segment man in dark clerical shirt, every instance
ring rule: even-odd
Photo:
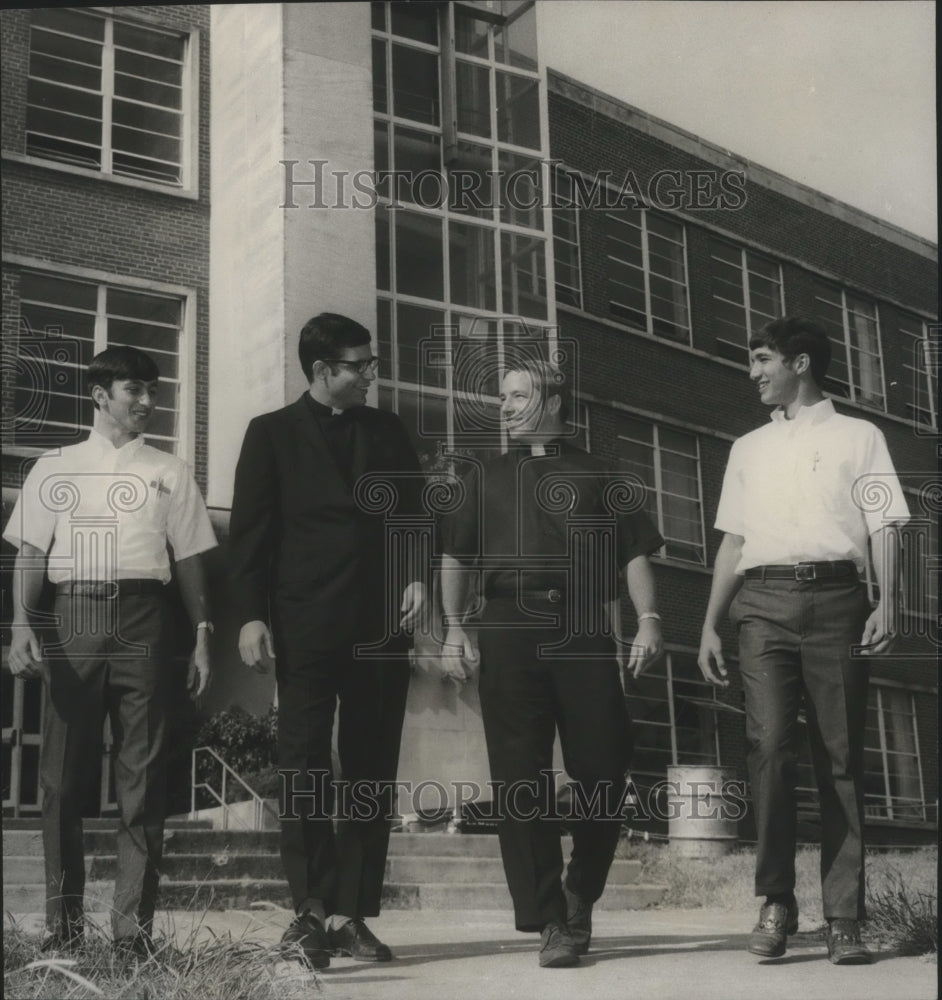
[[[241,622],[240,653],[246,665],[263,671],[275,662],[279,698],[278,755],[282,776],[281,855],[297,915],[282,939],[316,968],[328,967],[331,954],[348,954],[361,960],[388,961],[393,955],[363,922],[379,912],[393,805],[384,791],[370,798],[370,788],[390,789],[396,775],[409,678],[405,631],[417,620],[426,595],[420,580],[406,580],[389,555],[385,515],[360,502],[357,483],[383,481],[398,498],[398,513],[421,512],[421,468],[404,426],[396,415],[364,405],[379,362],[371,353],[369,331],[339,314],[321,313],[302,327],[298,355],[310,388],[295,403],[250,421],[236,472],[230,531],[232,593]],[[334,834],[331,742],[335,713],[338,717],[338,752],[344,781],[367,797],[372,815],[341,814]],[[383,656],[356,654],[364,646],[382,647]]]
[[[663,648],[649,556],[664,543],[640,507],[640,493],[594,457],[562,440],[566,430],[566,388],[561,373],[540,362],[522,361],[505,373],[501,385],[501,417],[511,442],[510,451],[464,476],[465,502],[442,522],[442,598],[447,628],[443,649],[443,669],[461,682],[480,658],[480,693],[486,742],[495,791],[501,852],[519,931],[541,931],[540,966],[573,966],[590,947],[592,906],[602,893],[619,836],[620,810],[631,746],[630,724],[619,679],[619,663],[637,675]],[[587,809],[572,822],[573,848],[564,883],[559,826],[546,815],[552,796],[553,743],[558,729],[566,769]],[[629,649],[612,639],[619,628],[618,574],[622,571],[638,617],[638,632]],[[476,576],[487,602],[479,626],[479,654],[462,626],[470,581]]]

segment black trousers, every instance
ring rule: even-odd
[[[610,637],[580,637],[568,643],[565,660],[540,656],[540,645],[559,643],[566,638],[565,628],[528,627],[515,599],[490,598],[478,632],[481,657],[480,694],[491,777],[497,788],[498,828],[504,870],[513,901],[517,930],[539,931],[551,920],[565,920],[566,907],[562,889],[563,860],[560,839],[560,821],[553,817],[552,774],[553,744],[558,729],[565,767],[588,808],[573,811],[577,819],[567,823],[573,833],[573,849],[566,873],[567,888],[592,903],[602,895],[621,829],[619,810],[631,748],[630,725]],[[561,606],[546,603],[532,609],[551,614]]]
[[[757,826],[756,895],[782,893],[794,890],[797,825],[796,798],[799,708],[804,700],[813,763],[820,800],[822,830],[821,871],[824,918],[863,919],[865,891],[863,821],[863,751],[869,672],[867,659],[851,657],[852,645],[859,643],[870,608],[864,586],[857,581],[837,580],[800,583],[791,580],[745,580],[729,611],[739,630],[740,668],[746,700],[747,761]]]
[[[117,835],[117,864],[112,920],[114,938],[129,937],[151,928],[156,903],[163,844],[166,781],[164,743],[170,677],[164,649],[166,610],[165,597],[148,594],[124,596],[108,601],[59,593],[54,606],[59,619],[57,648],[44,652],[48,670],[44,687],[44,715],[40,770],[46,886],[46,923],[50,931],[69,934],[80,930],[83,921],[85,878],[82,808],[93,772],[100,768],[104,712],[109,712],[114,740],[114,773],[120,820]]]
[[[281,802],[281,857],[296,910],[307,899],[322,900],[327,912],[358,918],[379,914],[391,822],[396,806],[394,788],[410,673],[407,661],[356,660],[349,649],[316,658],[278,651],[278,763],[283,776]],[[342,781],[334,790],[331,747],[334,719],[339,703],[338,750]],[[337,809],[336,829],[330,816]]]

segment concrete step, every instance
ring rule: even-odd
[[[253,854],[270,853],[277,854],[279,850],[279,831],[258,831],[195,829],[182,826],[165,830],[165,852],[170,853],[191,854],[228,852]],[[418,856],[500,858],[500,852],[497,835],[432,833],[424,834],[393,833],[390,838],[389,856]],[[36,828],[7,829],[4,823],[3,838],[3,856],[42,856],[41,832]],[[106,829],[86,827],[84,839],[86,855],[115,853],[116,825]],[[565,855],[571,850],[571,838],[563,837],[562,842]]]
[[[2,824],[4,835],[10,831],[41,830],[41,819],[37,817],[2,818]],[[192,820],[176,817],[165,820],[165,828],[172,829],[211,830],[212,826],[211,820]],[[84,831],[116,831],[119,824],[117,819],[112,816],[102,818],[86,818],[83,823]]]
[[[265,901],[290,910],[291,902],[284,880],[213,879],[200,882],[161,882],[158,906],[164,909],[246,909],[254,902]],[[508,910],[511,906],[509,893],[503,881],[463,885],[443,881],[439,883],[386,883],[383,894],[383,906],[390,909],[493,909]],[[640,884],[631,886],[609,885],[596,907],[605,910],[641,909],[658,903],[666,890],[661,886]],[[3,911],[17,914],[42,912],[44,908],[43,885],[14,885],[5,883],[3,889]],[[89,913],[107,912],[113,898],[113,883],[89,881],[86,886],[86,906]]]
[[[284,877],[280,856],[273,854],[240,854],[224,852],[214,855],[165,853],[162,869],[163,878],[173,882],[196,881],[219,879],[278,880]],[[390,856],[387,861],[385,878],[387,883],[408,884],[446,883],[462,886],[499,882],[505,877],[500,859],[482,858]],[[3,872],[4,883],[11,885],[44,884],[43,860],[41,856],[9,856],[4,859]],[[636,861],[616,860],[611,867],[608,881],[611,886],[637,885],[641,877],[641,863]],[[86,865],[88,881],[105,881],[115,878],[116,860],[115,855],[93,855],[88,857]]]

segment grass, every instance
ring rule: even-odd
[[[9,1000],[92,1000],[233,1000],[299,1000],[319,991],[318,977],[296,961],[285,959],[273,948],[247,938],[234,939],[231,935],[215,936],[198,923],[185,934],[179,936],[171,925],[166,936],[157,940],[158,952],[148,960],[120,959],[113,954],[110,935],[91,923],[87,924],[84,947],[74,955],[41,953],[39,935],[28,933],[23,927],[7,921],[4,932],[3,951],[3,996]]]
[[[863,929],[865,939],[901,955],[937,954],[937,848],[927,847],[914,850],[867,851],[867,902],[868,920]],[[619,845],[618,857],[638,859],[642,864],[642,881],[668,886],[660,906],[685,908],[712,907],[751,914],[758,904],[754,893],[755,850],[750,848],[740,848],[723,857],[707,861],[676,857],[667,845],[624,839]],[[819,866],[820,852],[816,847],[800,847],[796,855],[796,893],[805,926],[823,928],[823,921]]]

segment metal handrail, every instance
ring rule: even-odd
[[[247,826],[243,821],[233,817],[244,829],[257,831],[263,829],[262,821],[265,810],[274,815],[271,808],[265,801],[219,754],[210,747],[202,746],[193,749],[191,757],[191,804],[190,819],[196,818],[196,796],[198,788],[204,789],[223,809],[223,830],[229,830],[229,818],[231,806],[235,804],[226,801],[227,779],[230,776],[236,780],[249,795],[253,803],[253,817],[251,826]],[[222,767],[221,792],[217,791],[205,781],[197,782],[197,755],[204,752],[210,754]]]

